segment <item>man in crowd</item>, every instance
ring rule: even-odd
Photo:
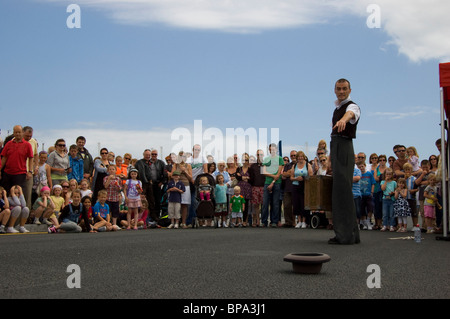
[[[27,180],[32,179],[34,166],[33,165],[34,154],[31,144],[23,138],[23,131],[22,126],[16,125],[13,129],[13,134],[14,138],[5,144],[1,154],[1,169],[0,173],[1,183],[5,190],[9,191],[13,185],[20,185],[23,189],[26,185]],[[32,159],[29,162],[28,159]]]
[[[86,141],[85,137],[81,136],[80,136],[76,138],[76,143],[78,150],[78,156],[83,159],[84,164],[83,171],[83,177],[86,179],[90,180],[90,177],[91,179],[94,168],[94,163],[92,155],[89,152],[85,147]]]

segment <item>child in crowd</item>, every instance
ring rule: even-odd
[[[86,231],[93,232],[93,230],[91,229],[87,213],[83,208],[81,201],[81,194],[80,190],[76,189],[71,193],[71,202],[63,208],[59,217],[59,225],[57,226],[55,225],[48,231],[52,233],[63,232],[73,232],[77,233],[82,232],[82,228],[79,224],[83,219]]]
[[[140,209],[139,208],[138,219],[138,228],[142,227],[145,228],[147,227],[147,224],[146,224],[149,212],[148,207],[148,203],[146,199],[144,199],[140,202],[142,202],[142,205]],[[133,217],[136,218],[136,216]]]
[[[324,155],[328,156],[329,151],[328,153],[327,145],[325,140],[320,140],[318,144],[318,148],[316,149],[320,150],[319,149],[324,151]]]
[[[89,181],[87,179],[83,179],[80,181],[79,188],[81,192],[82,196],[83,197],[88,196],[92,197],[92,191],[89,187]]]
[[[40,197],[38,197],[33,205],[32,210],[34,217],[34,224],[41,224],[40,217],[42,216],[44,222],[48,225],[52,225],[53,223],[47,220],[51,217],[53,217],[53,222],[57,222],[56,217],[54,214],[55,209],[55,205],[52,200],[50,194],[50,188],[46,186],[41,188]]]
[[[421,166],[422,172],[418,178],[420,182],[419,190],[418,194],[419,206],[419,213],[422,218],[422,223],[421,227],[422,229],[426,229],[427,225],[426,224],[426,220],[424,214],[424,202],[425,198],[424,196],[424,192],[425,188],[429,185],[428,179],[431,174],[433,174],[430,170],[430,165],[428,160],[425,159],[421,161]]]
[[[58,218],[61,211],[64,207],[65,205],[65,201],[63,197],[61,196],[62,194],[62,186],[58,184],[56,185],[54,185],[53,188],[51,198],[55,206],[54,213],[55,213],[55,217]]]
[[[90,224],[89,225],[91,226],[89,226],[94,232],[99,230],[93,227],[94,223],[93,221],[93,217],[92,200],[90,196],[83,196],[81,200],[81,204],[83,205],[83,209],[86,213]],[[80,224],[81,227],[86,228],[86,227],[84,224],[84,219]]]
[[[78,189],[78,182],[74,179],[72,179],[68,181],[67,182],[69,186],[67,190],[65,187],[65,182],[64,180],[61,184],[63,188],[63,195],[65,198],[65,202],[66,206],[67,204],[72,202],[72,192],[77,189]]]
[[[411,146],[406,149],[408,157],[408,164],[409,162],[412,166],[412,175],[417,177],[421,172],[421,169],[419,163],[419,156],[417,151],[415,147],[413,146]]]
[[[142,204],[140,195],[142,192],[142,182],[137,179],[138,175],[138,169],[132,168],[129,173],[129,179],[125,182],[124,189],[125,204],[128,210],[127,213],[127,229],[131,229],[131,215],[137,216],[138,211]],[[138,219],[134,217],[134,224],[133,229],[137,231],[137,225]]]
[[[215,215],[218,219],[218,225],[219,229],[222,225],[227,228],[226,219],[228,214],[227,205],[227,192],[228,186],[225,184],[223,175],[220,174],[216,176],[215,197],[216,206],[215,209]]]
[[[4,188],[0,186],[0,234],[2,234],[6,233],[6,225],[10,217],[11,213],[10,209],[9,208],[9,202],[7,197],[7,193]]]
[[[372,230],[371,220],[374,208],[373,195],[376,182],[372,171],[366,171],[366,163],[362,163],[357,166],[361,172],[360,186],[361,196],[361,205],[360,209],[361,219],[361,223],[363,226],[363,230]]]
[[[13,185],[10,191],[10,196],[8,197],[8,201],[10,205],[10,209],[11,213],[7,230],[7,233],[28,233],[29,231],[24,227],[27,220],[29,216],[30,211],[26,203],[23,193],[22,187],[19,185]],[[18,232],[14,227],[18,218],[20,218],[20,225]]]
[[[51,169],[50,165],[46,163],[48,156],[47,152],[43,151],[41,151],[38,156],[39,161],[38,166],[38,173],[34,175],[33,180],[33,188],[36,194],[40,194],[40,191],[42,187],[47,186],[52,189]]]
[[[125,183],[129,174],[127,165],[123,164],[123,159],[121,156],[117,156],[115,159],[116,167],[116,176],[118,176],[121,180],[122,184],[126,184]]]
[[[437,195],[437,185],[435,175],[431,174],[428,178],[428,185],[424,191],[424,210],[425,222],[427,229],[427,233],[434,233],[434,225],[436,217],[435,208],[438,202]]]
[[[78,155],[78,149],[77,145],[73,144],[69,147],[69,159],[71,171],[70,169],[67,175],[68,180],[74,179],[79,183],[80,183],[84,176],[84,162],[82,158]]]
[[[70,188],[69,183],[68,181],[62,181],[60,184],[62,188],[61,198],[62,196],[64,199],[64,206],[68,205],[71,201],[71,194],[69,188]]]
[[[110,164],[107,169],[108,175],[104,177],[103,182],[105,188],[107,192],[107,199],[106,201],[109,207],[110,212],[112,219],[112,225],[115,230],[120,230],[120,228],[117,224],[117,220],[119,216],[120,212],[120,208],[121,194],[122,186],[120,178],[116,176],[116,167],[114,164]]]
[[[123,195],[123,199],[120,203],[119,208],[119,212],[118,225],[121,225],[121,228],[124,229],[128,228],[128,225],[133,225],[133,223],[129,224],[127,222],[127,218],[129,214],[128,206],[127,206]],[[132,216],[134,215],[129,216],[131,217],[130,221],[132,220]]]
[[[360,169],[356,166],[354,168],[352,190],[355,207],[356,214],[357,218],[357,222],[359,226],[361,223],[361,190],[360,185],[361,173]]]
[[[231,227],[235,227],[237,221],[239,227],[242,227],[242,222],[243,212],[245,209],[245,200],[243,196],[239,194],[241,190],[239,186],[235,186],[234,189],[234,195],[231,197],[230,202],[230,209],[232,221]]]
[[[406,199],[408,194],[408,191],[405,178],[399,178],[397,181],[397,187],[395,190],[395,201],[393,205],[394,211],[394,215],[398,220],[398,227],[397,232],[407,232],[407,220],[408,216],[411,216],[411,210],[408,203]]]
[[[208,177],[204,176],[200,178],[200,183],[198,187],[198,191],[200,199],[201,200],[207,200],[207,201],[211,200],[211,194],[213,190],[213,188],[209,183]]]
[[[404,163],[403,169],[405,176],[404,176],[406,184],[407,190],[408,190],[406,199],[408,203],[410,209],[412,221],[413,226],[418,224],[418,208],[416,196],[418,191],[418,187],[420,183],[420,180],[414,176],[412,176],[412,165],[409,163]]]
[[[185,185],[180,181],[180,177],[181,173],[179,171],[175,171],[172,175],[172,180],[168,183],[167,192],[169,193],[168,198],[168,218],[172,221],[168,228],[179,228],[179,220],[181,217],[180,213],[181,209],[181,194],[185,192]]]
[[[395,231],[394,224],[395,221],[394,216],[393,203],[395,191],[397,184],[393,177],[393,171],[391,167],[385,169],[385,179],[381,183],[381,189],[383,192],[383,225],[380,231],[385,231],[389,228],[390,231]]]
[[[110,231],[115,229],[110,221],[110,206],[106,203],[108,194],[106,190],[100,190],[98,193],[98,200],[93,207],[92,212],[93,210],[94,224],[93,229],[98,231],[102,231],[106,230]]]

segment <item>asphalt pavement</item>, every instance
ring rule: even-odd
[[[190,299],[240,300],[351,299],[448,299],[450,295],[450,241],[436,240],[436,234],[423,234],[422,243],[414,243],[412,232],[406,233],[371,231],[361,231],[361,243],[354,245],[331,245],[326,242],[334,235],[333,231],[322,229],[268,228],[247,228],[221,229],[208,228],[188,229],[153,229],[99,233],[57,234],[36,233],[0,235],[0,299],[70,299],[74,298],[91,299],[181,299],[187,303]],[[300,274],[293,272],[292,264],[283,260],[287,254],[313,252],[328,254],[332,259],[324,264],[319,274]]]

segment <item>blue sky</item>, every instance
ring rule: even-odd
[[[381,28],[369,28],[366,23],[370,1],[319,1],[267,0],[227,1],[155,0],[135,1],[113,0],[102,1],[22,0],[0,2],[0,62],[0,126],[2,137],[17,123],[34,127],[34,137],[46,148],[62,137],[71,145],[80,134],[87,138],[87,147],[94,155],[98,155],[98,146],[106,147],[117,155],[129,152],[140,159],[145,148],[156,148],[166,156],[176,143],[170,135],[177,129],[184,128],[194,133],[194,120],[201,120],[203,130],[213,128],[225,133],[227,128],[260,129],[276,128],[283,143],[285,156],[291,149],[306,150],[311,157],[320,138],[329,142],[331,116],[335,97],[333,90],[335,80],[342,77],[349,79],[352,85],[352,99],[360,105],[362,113],[354,146],[356,152],[392,154],[392,145],[416,146],[421,159],[436,153],[435,140],[440,137],[440,105],[438,63],[450,61],[450,47],[443,39],[450,29],[445,13],[450,9],[447,1],[432,1],[433,5],[419,1],[379,1]],[[79,4],[81,11],[81,28],[68,29],[66,7],[72,3]]]

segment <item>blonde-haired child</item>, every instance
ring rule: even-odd
[[[420,167],[419,158],[418,152],[414,146],[411,146],[406,149],[408,157],[408,164],[409,162],[412,166],[412,175],[414,176],[418,176],[422,171]]]
[[[436,205],[439,205],[437,197],[437,188],[436,183],[437,185],[436,179],[434,174],[430,174],[428,178],[428,182],[429,182],[428,186],[424,189],[424,210],[425,222],[427,229],[427,233],[434,233],[434,224],[436,217],[435,209]]]
[[[231,228],[232,226],[233,228],[236,224],[236,219],[239,227],[242,227],[242,222],[243,212],[245,209],[245,200],[243,196],[239,194],[241,190],[239,186],[235,186],[234,189],[234,195],[231,197],[230,202],[230,209],[232,220]]]
[[[80,182],[79,187],[82,197],[82,198],[86,196],[92,197],[92,191],[89,187],[89,181],[86,179],[82,179]]]
[[[198,191],[200,199],[201,200],[203,201],[204,200],[210,201],[213,189],[213,188],[209,183],[209,181],[207,177],[206,176],[202,176],[201,178],[200,176],[200,183],[198,187]]]
[[[47,186],[43,186],[40,191],[40,197],[38,197],[34,203],[32,208],[34,215],[34,224],[41,224],[39,219],[42,215],[44,222],[48,225],[52,225],[47,219],[52,215],[54,215],[55,206],[50,196],[50,188]]]
[[[383,218],[382,222],[383,226],[380,231],[385,231],[389,229],[390,232],[395,231],[394,224],[395,221],[394,216],[394,210],[393,205],[394,201],[395,189],[397,188],[397,184],[393,177],[393,170],[390,168],[386,168],[385,173],[385,179],[381,183],[381,189],[383,193],[383,203],[382,210]]]
[[[9,208],[9,203],[6,190],[2,187],[0,185],[0,234],[6,233],[6,225],[10,217],[11,213],[10,209]]]
[[[408,194],[408,190],[405,178],[399,178],[397,181],[397,187],[395,190],[395,201],[393,205],[394,207],[394,215],[398,220],[398,227],[397,232],[407,232],[407,220],[408,216],[411,216],[411,210],[408,203],[406,199]]]
[[[325,153],[324,155],[328,155],[328,151],[326,141],[322,139],[322,140],[319,141],[318,146],[318,147],[316,148],[321,149],[325,151]]]

